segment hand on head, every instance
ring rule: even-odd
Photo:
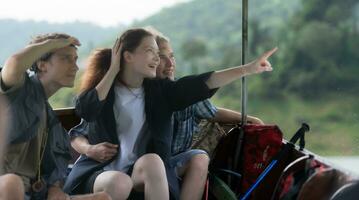
[[[120,39],[121,38],[117,38],[115,43],[112,49],[111,62],[110,68],[116,69],[114,70],[117,72],[119,72],[121,67],[120,65],[121,63],[121,57],[122,47],[122,43]]]
[[[45,41],[52,44],[54,48],[61,48],[66,47],[71,45],[74,46],[81,46],[81,44],[77,38],[70,36],[72,37],[66,38],[50,39],[49,39]]]
[[[68,45],[80,46],[81,46],[81,45],[80,41],[76,38],[75,37],[71,37],[67,39],[69,41],[66,41],[70,44]]]

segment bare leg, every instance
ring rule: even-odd
[[[183,177],[182,189],[181,190],[180,199],[185,200],[200,200],[202,197],[204,189],[205,184],[207,177],[209,161],[209,157],[205,154],[198,154],[193,156],[187,164],[179,170],[179,175]]]
[[[97,177],[94,184],[94,192],[99,192],[103,191],[109,194],[113,200],[120,200],[127,199],[132,189],[133,185],[131,178],[126,174],[118,171],[106,171],[97,176]]]
[[[145,192],[145,200],[169,200],[169,192],[167,178],[165,171],[165,168],[163,162],[160,157],[156,154],[146,154],[137,160],[135,164],[133,169],[132,178],[134,185],[134,189]]]
[[[23,200],[24,198],[25,191],[24,190],[24,186],[22,181],[20,177],[14,174],[6,174],[2,176],[0,176],[0,200]]]
[[[70,196],[70,199],[73,200],[112,200],[112,199],[109,194],[108,194],[105,192],[96,192],[98,193],[90,194],[82,195],[78,195]]]

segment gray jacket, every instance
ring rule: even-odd
[[[49,105],[42,85],[36,75],[32,75],[26,74],[24,82],[20,87],[16,87],[5,90],[5,87],[1,79],[1,72],[0,75],[0,94],[5,95],[8,100],[8,104],[5,109],[9,109],[11,115],[8,130],[7,144],[9,145],[28,141],[35,137],[38,132],[40,121],[44,120],[43,113],[45,108],[47,112],[47,121],[48,139],[44,156],[41,166],[43,177],[49,186],[57,181],[63,182],[66,174],[68,163],[71,157],[69,148],[70,144],[70,141],[68,136],[50,105]]]

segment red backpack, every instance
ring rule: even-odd
[[[212,159],[211,168],[214,172],[219,169],[224,169],[233,171],[241,174],[242,176],[240,180],[229,175],[219,174],[219,176],[235,189],[236,187],[235,194],[243,194],[256,180],[270,162],[273,157],[279,152],[282,147],[282,141],[283,135],[280,129],[275,125],[246,125],[242,128],[238,127],[233,128],[226,137],[222,138],[219,143]]]

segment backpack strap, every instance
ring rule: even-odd
[[[297,172],[304,169],[306,172],[309,167],[308,165],[311,159],[312,161],[313,157],[312,155],[304,155],[291,162],[291,163],[287,165],[287,167],[283,170],[276,183],[276,185],[273,191],[272,195],[271,200],[278,199],[279,193],[281,189],[281,184],[284,179],[289,176],[289,174]]]

